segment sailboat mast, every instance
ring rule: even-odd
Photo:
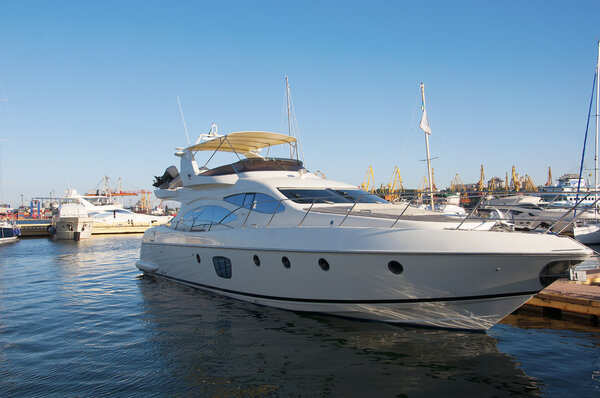
[[[292,126],[290,108],[290,91],[288,79],[288,76],[285,76],[286,86],[286,95],[287,109],[288,129],[288,135],[292,136]]]
[[[285,76],[286,86],[286,98],[287,108],[288,130],[288,135],[292,137],[292,122],[291,118],[290,97],[290,90],[289,85],[288,76]],[[290,147],[290,158],[294,157],[293,156],[293,150],[291,146]]]
[[[595,147],[595,191],[594,198],[596,204],[599,181],[598,180],[598,145],[599,129],[600,107],[600,41],[598,41],[598,56],[596,70],[596,114]]]
[[[434,203],[433,184],[430,153],[428,137],[430,133],[426,132],[425,131],[426,147],[427,162],[428,174],[428,179],[430,195],[431,210],[434,211]],[[422,101],[423,107],[423,111],[426,112],[426,106],[424,90],[424,85],[425,84],[421,83]]]

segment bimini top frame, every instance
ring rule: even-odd
[[[261,148],[269,148],[276,145],[289,144],[293,149],[292,154],[297,153],[296,149],[297,141],[295,137],[278,133],[254,131],[244,131],[240,132],[233,132],[229,134],[217,137],[186,148],[192,152],[199,151],[232,152],[238,155],[241,154],[248,158],[260,158],[263,157],[257,153]]]

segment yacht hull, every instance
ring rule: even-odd
[[[516,309],[542,288],[540,273],[549,263],[585,260],[592,252],[570,239],[546,235],[477,231],[388,229],[380,228],[263,228],[197,233],[176,232],[165,227],[156,227],[145,233],[137,267],[145,273],[167,278],[180,283],[245,301],[289,310],[326,313],[340,316],[388,322],[461,329],[485,330]],[[229,273],[223,273],[223,258],[227,259]]]
[[[61,217],[59,218],[55,218],[52,223],[53,230],[50,231],[51,235],[54,240],[73,240],[78,241],[82,239],[86,239],[91,237],[93,224],[91,218],[71,217]]]
[[[0,237],[0,244],[12,242],[16,241],[18,238],[17,236],[13,236],[11,237]]]
[[[600,223],[592,223],[581,226],[577,226],[573,227],[573,233],[576,240],[583,244],[590,245],[596,245],[600,244]]]

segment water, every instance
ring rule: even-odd
[[[459,396],[600,396],[600,329],[570,324],[545,318],[513,317],[484,334],[404,327],[318,315],[308,315],[259,306],[225,298],[161,280],[141,276],[133,264],[138,257],[141,235],[96,237],[82,242],[55,242],[45,239],[28,239],[0,246],[0,397],[45,396],[279,396],[376,396],[380,397]]]

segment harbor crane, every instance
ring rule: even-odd
[[[551,168],[549,165],[548,170],[548,178],[546,183],[545,186],[552,186],[553,184]]]
[[[404,192],[404,189],[401,176],[397,165],[394,169],[390,182],[386,185],[381,184],[381,191],[384,195],[384,199],[391,202],[395,200],[399,199],[401,193]]]
[[[457,173],[454,178],[451,182],[450,189],[452,191],[464,191],[466,192],[467,190],[460,177],[458,173]]]
[[[511,186],[514,191],[519,192],[521,188],[522,185],[518,175],[516,172],[515,166],[513,164],[512,171]]]
[[[531,177],[527,175],[525,177],[525,190],[531,192],[537,191],[537,187],[536,186],[533,182]]]
[[[429,191],[429,184],[426,176],[425,175],[422,179],[418,189],[417,190],[417,197],[420,201],[423,197],[423,192],[428,191]]]
[[[484,167],[482,163],[480,173],[480,178],[477,185],[477,188],[479,192],[483,192],[484,190],[484,181],[485,177],[484,172]]]
[[[368,192],[374,192],[375,189],[374,176],[373,170],[371,166],[369,166],[365,177],[362,184],[358,186],[361,189]]]

